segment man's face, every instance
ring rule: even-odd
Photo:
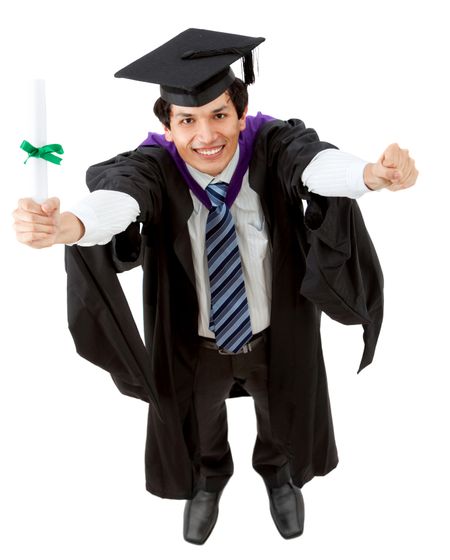
[[[165,128],[165,139],[174,143],[181,158],[188,164],[200,171],[212,176],[217,176],[225,168],[232,158],[236,150],[240,131],[245,130],[245,120],[247,109],[239,120],[235,107],[229,97],[228,93],[224,92],[221,96],[207,104],[200,107],[183,107],[172,104],[170,119],[171,129]]]

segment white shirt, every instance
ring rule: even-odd
[[[231,209],[237,233],[253,334],[257,333],[269,326],[270,322],[271,287],[271,251],[267,227],[258,194],[249,186],[248,170],[243,179],[241,189]],[[129,195],[116,191],[100,190],[92,193],[80,201],[77,205],[70,209],[84,224],[86,234],[76,243],[82,246],[91,246],[97,244],[106,244],[116,234],[126,229],[128,225],[136,220],[140,213],[139,205],[135,199]],[[334,149],[320,151],[305,169],[302,175],[302,181],[309,191],[325,196],[342,196],[356,198],[369,191],[363,180],[363,171],[367,162],[347,153]],[[190,190],[194,209],[188,221],[199,308],[198,335],[214,338],[214,334],[209,329],[210,294],[207,262],[205,248],[205,233],[208,210]],[[187,165],[189,172],[204,190],[209,183],[223,181],[229,183],[236,168],[239,157],[239,148],[224,170],[216,177],[212,177]]]

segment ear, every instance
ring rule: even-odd
[[[172,134],[170,129],[165,126],[164,127],[164,134],[166,141],[171,142],[173,142]]]
[[[246,119],[248,108],[248,104],[245,108],[243,113],[240,119],[239,120],[239,130],[241,131],[245,130],[246,126]]]

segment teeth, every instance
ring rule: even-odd
[[[197,149],[196,151],[201,154],[203,155],[207,155],[208,156],[217,154],[222,148],[222,145],[221,147],[214,149],[209,150],[205,150]]]

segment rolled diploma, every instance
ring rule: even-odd
[[[27,119],[25,123],[25,139],[29,141],[34,147],[43,147],[47,142],[46,102],[45,93],[45,82],[42,78],[28,81],[27,88],[27,97],[26,101],[27,113]],[[41,203],[48,198],[48,186],[47,161],[40,158],[30,157],[25,165],[27,178],[29,196],[33,198],[37,203]]]

